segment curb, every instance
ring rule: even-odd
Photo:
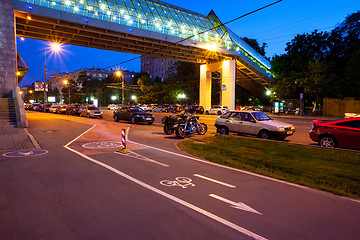
[[[35,147],[37,149],[41,149],[41,147],[34,137],[33,136],[28,130],[27,128],[24,128],[25,133],[26,133]]]

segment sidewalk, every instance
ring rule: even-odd
[[[0,126],[0,151],[11,151],[22,150],[35,149],[36,147],[31,139],[32,137],[31,135],[26,128],[19,128],[8,126]]]

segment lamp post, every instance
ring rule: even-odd
[[[44,113],[46,110],[45,105],[47,101],[46,100],[46,90],[47,78],[46,80],[47,75],[46,70],[47,72],[46,65],[46,54],[48,49],[49,49],[53,52],[60,52],[61,50],[61,45],[58,43],[50,43],[50,46],[46,48],[45,47],[45,52],[44,57],[45,55],[44,68],[44,84],[43,88],[44,94],[44,102],[43,100],[44,106]]]
[[[120,71],[116,71],[116,76],[121,78],[122,82],[122,106],[124,106],[124,79],[122,75],[122,72]]]
[[[30,89],[29,92],[30,94],[34,93],[34,91]],[[35,98],[34,95],[33,98]],[[31,96],[30,97],[31,99]]]
[[[63,83],[68,86],[68,90],[69,100],[68,102],[70,106],[71,103],[71,99],[70,90],[70,82],[68,80],[64,80]]]

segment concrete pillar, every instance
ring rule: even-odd
[[[204,109],[209,109],[211,106],[211,88],[212,84],[211,81],[211,72],[209,71],[207,71],[207,64],[205,64],[200,66],[200,78],[199,97],[200,97],[199,101],[199,105],[204,107]]]
[[[15,27],[15,21],[13,9],[13,0],[1,0],[0,3],[0,97],[7,97],[12,98],[12,90],[18,85],[16,73],[17,69],[16,56],[16,50]]]
[[[235,89],[236,69],[236,64],[235,60],[226,60],[222,62],[222,90],[221,105],[223,106],[227,106],[230,110],[234,110],[235,108]]]

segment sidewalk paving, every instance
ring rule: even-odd
[[[14,151],[19,150],[34,149],[35,147],[30,137],[31,136],[26,128],[19,128],[8,126],[0,126],[0,151]]]

